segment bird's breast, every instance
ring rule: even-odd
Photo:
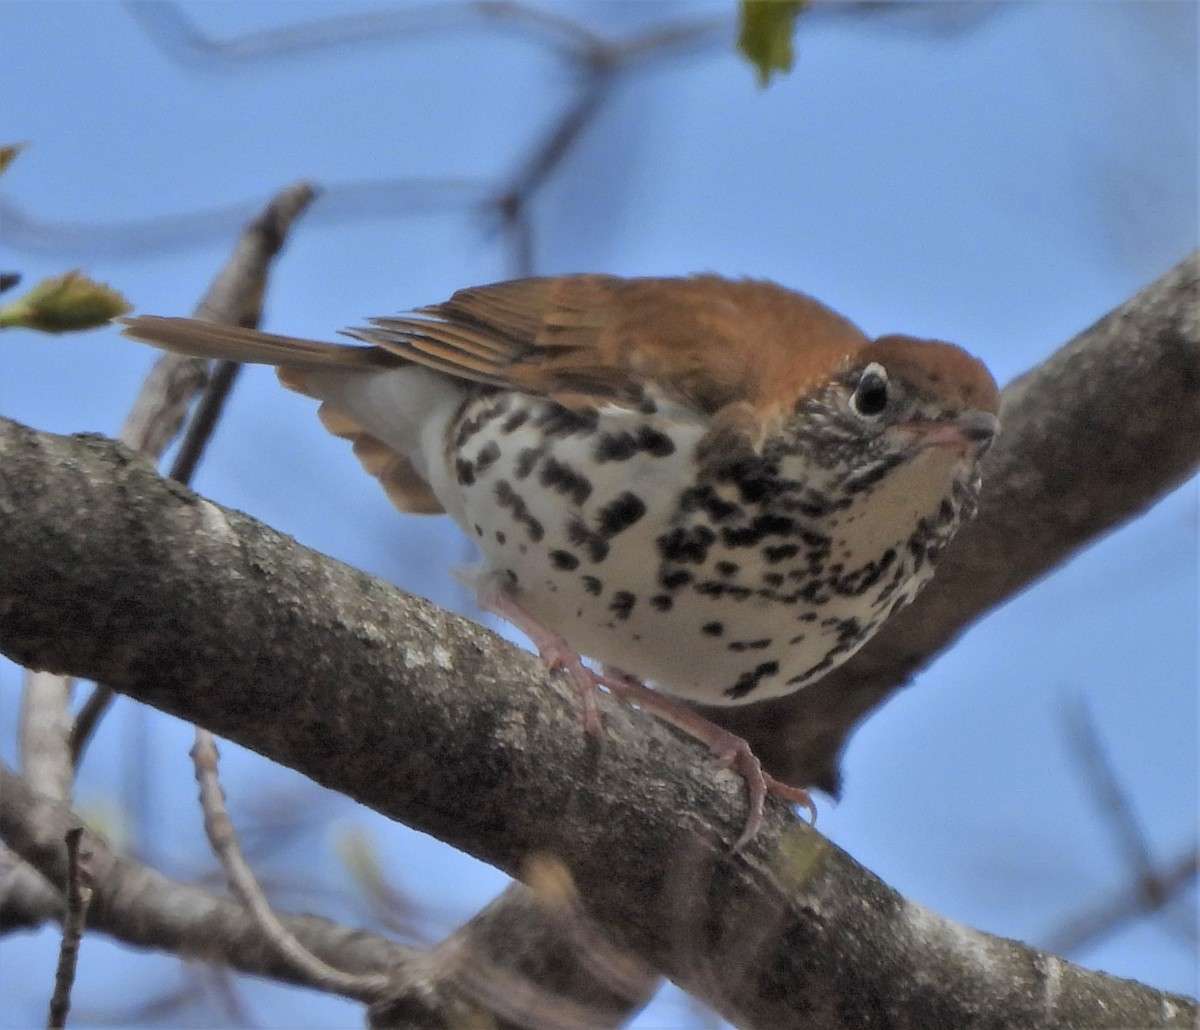
[[[703,417],[686,409],[573,411],[527,395],[499,391],[470,401],[447,432],[446,461],[462,498],[455,515],[483,553],[488,576],[537,621],[561,635],[579,653],[638,677],[674,695],[710,704],[737,704],[792,693],[847,659],[928,579],[940,542],[937,503],[926,513],[902,507],[880,526],[872,521],[871,491],[846,492],[833,474],[795,462],[748,462],[724,475],[702,475],[695,455],[708,427]]]

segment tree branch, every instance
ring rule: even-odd
[[[236,969],[308,986],[308,982],[264,938],[253,918],[240,903],[188,884],[174,881],[132,859],[117,855],[96,834],[85,830],[94,893],[88,911],[88,928],[108,933],[132,945],[174,952],[181,956],[225,962]],[[40,874],[45,884],[68,882],[68,853],[63,841],[67,832],[82,825],[77,816],[65,806],[32,791],[16,774],[0,763],[0,837],[27,864],[16,867],[24,880]],[[399,946],[375,934],[350,930],[315,916],[283,916],[286,926],[311,952],[363,976],[396,974],[420,961],[420,950]],[[45,903],[63,906],[61,895],[56,892],[45,895]]]

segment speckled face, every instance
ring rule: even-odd
[[[702,474],[696,457],[709,424],[692,411],[652,398],[637,411],[609,409],[579,415],[550,402],[504,391],[479,397],[466,404],[448,442],[464,504],[458,517],[484,554],[488,574],[538,622],[554,630],[582,654],[640,678],[673,695],[709,704],[739,704],[787,694],[818,678],[845,660],[920,589],[963,516],[973,509],[976,486],[973,457],[946,447],[915,447],[875,433],[872,445],[786,428],[762,446],[760,454]],[[796,424],[814,426],[811,410]]]

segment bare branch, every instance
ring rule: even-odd
[[[93,891],[90,867],[90,851],[82,841],[83,829],[77,826],[66,831],[65,840],[68,866],[66,888],[67,905],[53,994],[50,1003],[47,1024],[48,1030],[61,1030],[65,1027],[77,965],[79,948]]]
[[[35,929],[50,921],[60,921],[65,915],[65,902],[60,891],[50,884],[46,879],[7,848],[0,848],[0,935],[17,930]]]
[[[197,727],[192,754],[207,837],[226,874],[230,887],[257,923],[266,943],[277,951],[282,960],[296,969],[299,976],[310,986],[333,993],[364,998],[379,999],[387,993],[391,979],[383,975],[348,974],[319,959],[303,945],[276,914],[244,858],[224,802],[224,793],[218,778],[218,755],[215,743],[209,731]]]
[[[1097,903],[1087,911],[1072,918],[1048,935],[1048,947],[1057,953],[1069,955],[1113,932],[1123,925],[1153,910],[1162,908],[1190,888],[1195,888],[1200,871],[1200,853],[1194,845],[1189,851],[1178,858],[1153,870],[1155,893],[1153,902],[1149,902],[1142,883],[1134,884]]]
[[[23,674],[20,732],[22,773],[34,789],[60,800],[70,798],[74,769],[70,744],[72,725],[70,707],[74,686],[74,677],[56,675],[27,669]]]
[[[258,926],[240,903],[170,879],[136,861],[114,853],[101,838],[86,829],[83,837],[92,853],[91,864],[94,889],[88,925],[130,944],[173,952],[182,956],[224,963],[239,971],[268,976],[287,983],[308,984],[263,938]],[[50,883],[65,883],[68,875],[67,855],[62,843],[68,830],[81,824],[77,816],[66,807],[31,791],[12,770],[0,763],[0,837],[18,855]],[[421,959],[421,951],[400,946],[369,932],[352,930],[315,916],[283,916],[284,924],[308,950],[325,961],[365,977],[406,971]]]
[[[1067,726],[1073,746],[1092,792],[1113,834],[1129,872],[1130,887],[1072,919],[1051,935],[1055,951],[1069,955],[1091,940],[1116,929],[1121,920],[1131,920],[1163,908],[1197,878],[1197,853],[1195,847],[1178,861],[1160,866],[1155,860],[1149,843],[1138,821],[1133,804],[1122,787],[1084,700],[1078,697],[1067,711]]]
[[[1161,887],[1157,882],[1154,860],[1148,842],[1135,813],[1133,805],[1123,789],[1101,741],[1090,712],[1083,698],[1076,698],[1067,713],[1067,726],[1071,740],[1093,796],[1100,807],[1122,853],[1121,857],[1148,907],[1155,907],[1163,901]]]

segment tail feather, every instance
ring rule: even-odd
[[[404,359],[378,348],[322,342],[265,333],[247,328],[187,318],[152,316],[137,316],[120,320],[125,326],[122,334],[166,350],[190,356],[279,366],[288,369],[307,370],[330,369],[358,370],[394,368],[405,363]]]
[[[327,430],[352,442],[355,454],[369,473],[378,479],[390,500],[402,511],[432,515],[445,510],[421,467],[422,427],[429,419],[443,426],[461,402],[462,381],[437,375],[405,358],[378,347],[328,343],[269,334],[250,329],[188,318],[141,316],[122,320],[124,335],[187,356],[274,365],[284,386],[322,401],[318,413]]]

